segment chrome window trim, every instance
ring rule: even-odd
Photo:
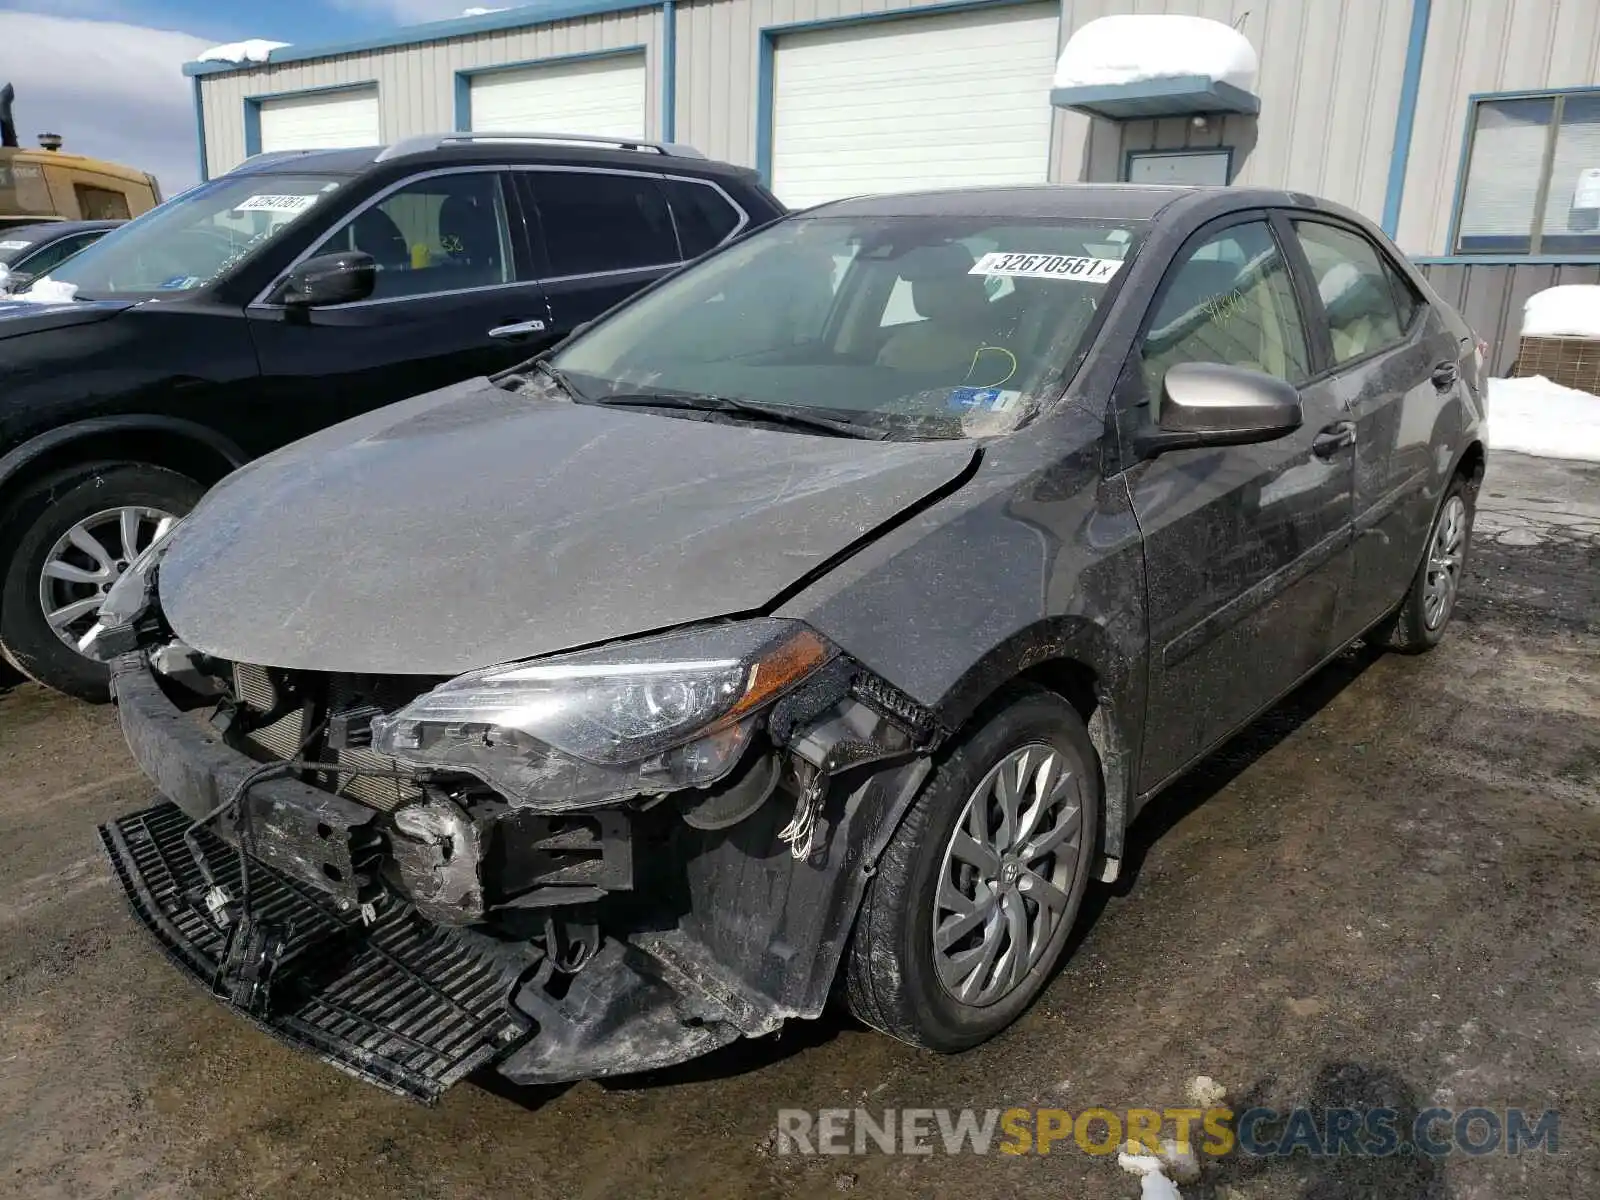
[[[664,178],[711,188],[738,214],[738,224],[714,246],[713,250],[736,238],[752,221],[747,211],[715,181],[676,172],[561,164],[501,164],[477,164],[438,168],[412,175],[387,186],[345,214],[337,225],[300,254],[245,307],[260,311],[285,311],[285,305],[268,301],[264,298],[280,287],[296,268],[319,251],[338,232],[371,207],[380,204],[392,194],[419,181],[452,174],[526,172],[623,175],[654,180]],[[541,277],[464,289],[424,292],[409,295],[356,301],[336,306],[340,310],[440,296],[458,295],[535,284],[571,282],[575,280],[598,279],[641,272],[675,269],[691,259],[679,259],[664,263]],[[676,218],[669,199],[662,197],[673,223],[676,238]]]

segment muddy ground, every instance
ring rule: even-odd
[[[1264,1103],[1560,1109],[1557,1155],[1215,1162],[1187,1197],[1594,1197],[1600,1187],[1600,470],[1503,457],[1486,484],[1470,587],[1446,644],[1422,659],[1348,654],[1156,804],[1140,819],[1125,880],[1092,893],[1076,953],[1032,1012],[999,1041],[955,1059],[929,1056],[834,1018],[646,1080],[504,1096],[461,1085],[433,1111],[373,1091],[256,1033],[181,980],[129,917],[94,840],[95,825],[152,797],[123,750],[112,713],[0,682],[0,1194],[55,1197],[482,1196],[782,1197],[840,1195],[1136,1197],[1139,1186],[1107,1160],[1060,1147],[1048,1157],[775,1157],[768,1142],[778,1108],[1180,1105],[1187,1079],[1202,1072]]]

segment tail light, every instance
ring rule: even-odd
[[[1489,347],[1486,341],[1481,338],[1475,338],[1475,364],[1479,372],[1483,371],[1488,358]]]

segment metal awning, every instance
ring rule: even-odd
[[[1203,74],[1159,78],[1123,83],[1053,88],[1050,99],[1054,106],[1113,120],[1140,119],[1207,114],[1235,114],[1254,115],[1260,112],[1260,99],[1255,93]]]

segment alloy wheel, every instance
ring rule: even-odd
[[[1452,495],[1446,502],[1438,518],[1430,544],[1423,598],[1423,615],[1426,628],[1431,631],[1439,629],[1449,617],[1458,593],[1467,529],[1467,516],[1464,502],[1459,495]]]
[[[934,903],[933,948],[937,976],[944,989],[961,1003],[981,1007],[996,1003],[1017,989],[1051,948],[1067,914],[1080,854],[1083,820],[1081,783],[1059,751],[1044,743],[1033,743],[1010,752],[987,773],[967,801],[943,856]]]
[[[142,505],[102,510],[73,525],[59,538],[47,556],[39,578],[39,601],[48,624],[60,640],[75,650],[79,639],[92,625],[112,586],[144,549],[168,531],[177,518],[172,514]]]

